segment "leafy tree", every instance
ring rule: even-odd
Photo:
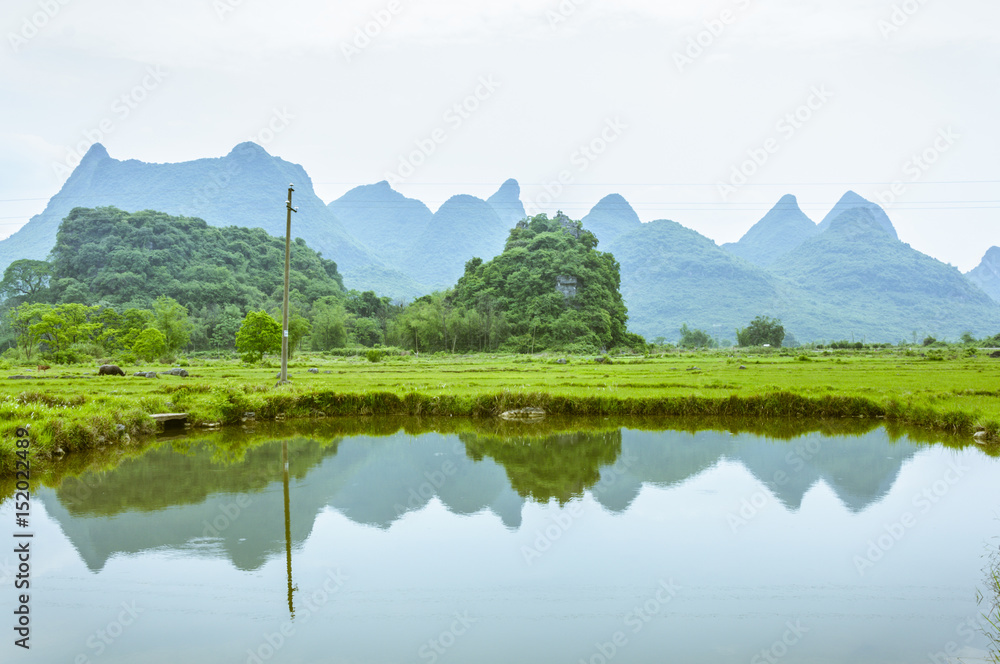
[[[133,350],[137,356],[147,361],[152,361],[158,357],[161,357],[167,351],[167,343],[165,335],[158,328],[147,328],[139,334],[133,347]]]
[[[323,298],[315,304],[313,308],[314,318],[312,324],[311,344],[312,350],[326,350],[343,347],[347,344],[347,333],[345,325],[345,310],[343,305],[331,298]]]
[[[40,342],[44,342],[55,359],[59,359],[61,353],[66,351],[74,344],[93,341],[102,325],[97,321],[101,307],[72,303],[66,303],[44,309],[39,320],[31,326],[32,332],[37,335]]]
[[[214,326],[210,335],[209,344],[212,348],[221,350],[234,348],[235,338],[242,324],[242,317],[238,308],[233,305],[227,305],[223,313]]]
[[[15,303],[34,302],[44,295],[52,274],[52,267],[48,262],[29,259],[20,259],[11,263],[4,272],[3,278],[0,282],[0,299],[6,299]]]
[[[738,346],[758,346],[769,345],[773,347],[781,347],[786,333],[779,319],[775,319],[765,316],[756,316],[748,327],[736,330]]]
[[[192,325],[188,318],[188,309],[172,298],[165,296],[160,296],[153,304],[156,328],[162,332],[165,339],[167,352],[175,352],[187,345],[191,335]]]
[[[133,348],[141,332],[152,324],[154,315],[152,311],[130,308],[120,315],[113,308],[104,308],[97,317],[103,329],[97,339],[107,350],[118,351]]]
[[[17,347],[25,353],[26,358],[30,361],[35,350],[41,338],[41,333],[36,326],[41,320],[43,315],[52,309],[52,305],[36,303],[25,303],[7,312],[7,316],[9,324],[15,336]]]
[[[311,325],[307,319],[299,315],[289,317],[289,338],[288,349],[289,357],[291,357],[303,338],[308,335],[311,330]]]
[[[371,318],[358,318],[353,321],[351,327],[351,334],[357,344],[367,347],[372,347],[383,342],[384,338],[382,332],[381,327],[377,321]]]
[[[264,311],[262,310],[248,312],[236,336],[236,348],[242,355],[244,361],[248,363],[260,362],[265,353],[276,353],[281,351],[282,337],[282,331],[281,324]]]
[[[714,348],[716,344],[715,340],[710,337],[708,333],[702,330],[691,330],[685,322],[680,329],[681,338],[679,342],[680,346],[686,348]]]

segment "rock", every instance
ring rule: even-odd
[[[739,368],[739,370],[747,370],[747,367],[742,365],[740,365]]]
[[[242,417],[242,421],[255,420],[255,412],[249,412],[249,411],[244,413]]]
[[[308,369],[308,372],[313,374],[317,374],[319,373],[319,369],[317,368],[312,368]]]
[[[116,432],[120,434],[124,432],[126,427],[122,424],[117,424],[115,428],[116,428]]]
[[[57,447],[54,451],[55,454],[59,456],[63,456],[65,455],[65,451],[61,447]]]
[[[566,358],[561,358],[557,360],[556,363],[560,365],[566,365],[568,362]]]
[[[975,442],[979,444],[985,444],[988,439],[988,435],[985,430],[981,430],[975,432],[973,436]]]
[[[685,370],[688,371],[701,371],[701,369],[700,368],[696,366],[692,366]]]
[[[189,373],[185,369],[181,368],[174,368],[167,371],[161,372],[162,374],[183,377],[188,377]]]
[[[331,370],[327,370],[322,373],[326,374],[331,374],[334,372]]]
[[[11,380],[19,380],[35,378],[36,377],[31,376],[19,375],[15,375],[13,376],[9,376],[10,381]]]
[[[992,352],[989,357],[996,359],[1000,359],[1000,350]]]
[[[532,407],[529,407],[520,409],[502,412],[500,418],[505,420],[524,421],[538,420],[544,418],[546,414],[543,409]]]
[[[156,372],[137,372],[133,374],[134,377],[157,378],[158,380],[158,376]]]
[[[99,367],[98,375],[112,375],[125,376],[125,373],[119,366],[110,364],[106,364]]]

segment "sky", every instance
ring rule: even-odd
[[[90,144],[100,141],[114,158],[169,163],[225,155],[238,143],[254,139],[270,153],[305,167],[319,196],[329,203],[355,186],[388,179],[397,190],[436,209],[452,194],[490,195],[508,178],[518,179],[528,213],[563,211],[579,219],[605,195],[619,192],[645,221],[670,218],[720,243],[736,241],[785,194],[796,194],[803,210],[817,223],[848,189],[884,205],[904,243],[968,272],[991,246],[1000,244],[1000,121],[1000,4],[992,0],[608,0],[371,0],[333,3],[311,0],[5,0],[0,37],[0,237],[7,237],[46,206]]]

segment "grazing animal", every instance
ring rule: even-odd
[[[103,365],[99,368],[98,375],[111,375],[126,376],[125,372],[119,367],[120,366],[107,364],[108,365]]]
[[[51,368],[49,365],[38,365],[37,368],[38,371],[45,371]]]

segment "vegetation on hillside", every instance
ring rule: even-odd
[[[619,267],[612,255],[596,251],[597,238],[563,215],[550,220],[545,214],[519,222],[510,233],[503,252],[488,263],[476,257],[466,264],[465,272],[453,290],[420,298],[403,312],[394,323],[399,343],[418,350],[481,351],[503,350],[521,353],[570,348],[590,352],[618,346],[645,346],[642,339],[626,331],[627,312],[619,291]]]

